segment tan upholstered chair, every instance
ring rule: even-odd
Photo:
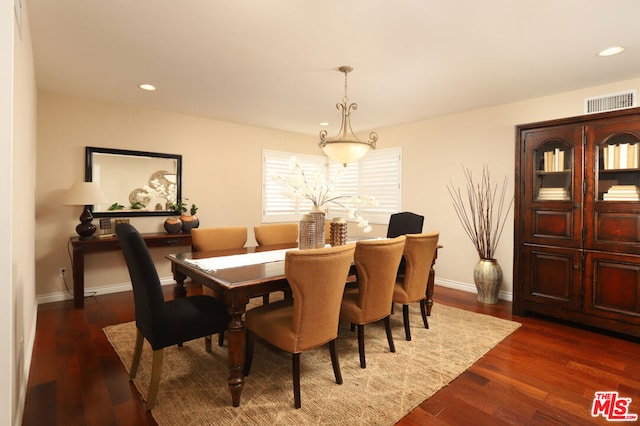
[[[191,232],[193,251],[209,251],[214,250],[237,249],[245,247],[247,239],[247,227],[222,227],[194,228]],[[202,290],[203,294],[213,296],[214,292],[206,286],[202,286]],[[220,345],[222,345],[223,333],[220,336]]]
[[[357,325],[358,335],[358,343],[361,369],[366,367],[364,340],[364,326],[380,320],[384,320],[388,343],[391,352],[396,352],[391,332],[389,318],[391,314],[392,299],[398,267],[402,256],[405,243],[405,236],[400,236],[393,239],[367,240],[357,242],[355,250],[354,259],[357,270],[357,288],[349,288],[345,291],[340,313],[340,319]]]
[[[292,353],[294,400],[296,409],[301,407],[300,386],[300,353],[329,343],[332,362],[336,383],[341,384],[342,380],[335,344],[337,338],[340,309],[346,279],[352,262],[355,245],[348,245],[317,249],[287,251],[285,259],[285,275],[292,289],[293,299],[287,299],[252,309],[246,313],[247,341],[244,374],[249,375],[252,360],[254,335],[265,340],[280,349]]]
[[[209,228],[194,228],[191,232],[193,249],[196,251],[202,251],[219,250],[241,248],[245,246],[247,239],[247,227],[211,227]]]
[[[393,301],[403,305],[403,316],[406,340],[411,340],[409,320],[409,303],[420,302],[420,307],[425,328],[429,328],[426,312],[426,287],[431,267],[437,246],[439,236],[439,232],[430,232],[432,233],[414,234],[407,234],[405,243],[404,254],[404,258],[406,262],[406,267],[405,274],[399,276],[394,289],[393,297]]]
[[[263,224],[254,226],[254,235],[258,245],[260,246],[292,243],[296,243],[298,239],[298,223],[283,223],[281,224]]]

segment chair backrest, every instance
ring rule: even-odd
[[[411,302],[422,300],[425,296],[427,283],[431,267],[437,246],[439,236],[439,232],[431,232],[420,234],[407,234],[406,238],[403,256],[406,261],[406,268],[402,284]]]
[[[164,307],[164,298],[159,277],[148,248],[142,237],[134,227],[127,223],[118,223],[115,229],[128,269],[133,288],[136,326],[153,346],[155,340],[154,336],[156,329],[159,333],[165,328],[166,322]]]
[[[406,236],[400,236],[393,239],[381,239],[357,241],[355,250],[354,260],[358,273],[358,306],[362,311],[362,321],[371,322],[381,319],[390,314],[394,288],[398,266],[404,250]]]
[[[326,248],[303,250],[291,250],[286,253],[285,260],[285,274],[293,293],[293,316],[292,333],[297,337],[295,353],[319,346],[337,338],[340,309],[346,281],[353,258],[355,247],[354,243],[346,245]]]
[[[263,224],[254,226],[254,236],[259,246],[293,243],[297,242],[298,238],[298,223],[284,223],[282,224]]]
[[[401,235],[410,234],[417,234],[422,233],[424,218],[425,217],[411,212],[403,212],[392,214],[390,217],[387,234],[387,238],[394,238]]]
[[[212,227],[210,228],[195,228],[191,230],[192,244],[194,251],[205,251],[244,248],[247,240],[247,227]]]

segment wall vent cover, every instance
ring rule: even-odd
[[[615,93],[596,97],[585,98],[584,105],[584,110],[586,114],[616,110],[634,107],[637,105],[637,90],[627,90],[629,91]]]

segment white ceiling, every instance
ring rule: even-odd
[[[356,133],[412,121],[633,78],[640,77],[640,0],[224,0],[22,0],[30,19],[38,88],[81,97],[138,105],[252,125],[317,135],[320,121],[329,121],[329,137],[338,132],[340,114],[334,107],[344,96],[344,76],[336,70],[341,64],[355,67],[349,78],[349,98],[360,105],[351,120]],[[627,47],[622,54],[606,58],[595,56],[598,51],[613,44]],[[157,92],[144,92],[136,86],[145,81],[157,85]]]

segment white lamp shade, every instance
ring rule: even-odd
[[[343,164],[347,164],[355,162],[362,158],[369,152],[371,145],[366,143],[351,141],[330,141],[322,148],[325,153],[330,159]]]
[[[102,192],[97,182],[76,182],[67,193],[63,201],[63,205],[81,205],[81,206],[107,203],[107,200],[105,196]]]

